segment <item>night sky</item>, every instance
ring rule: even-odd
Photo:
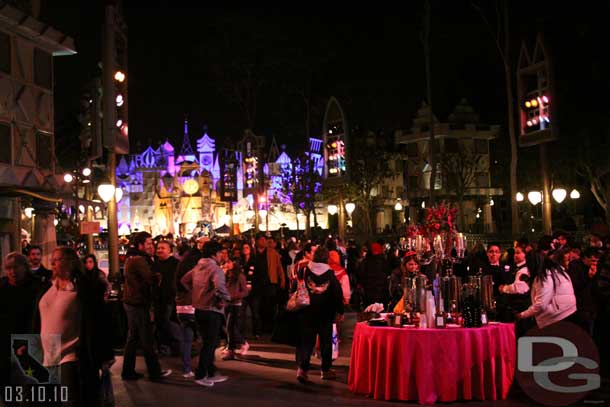
[[[302,9],[225,9],[188,6],[180,2],[152,1],[145,7],[128,1],[125,13],[129,30],[129,91],[130,137],[132,149],[168,139],[179,149],[184,115],[188,115],[192,141],[201,136],[204,124],[220,146],[238,139],[246,125],[244,114],[221,87],[219,76],[232,61],[256,61],[262,80],[254,129],[257,134],[271,135],[294,150],[302,145],[304,130],[302,100],[297,91],[305,76],[311,78],[311,98],[314,109],[313,130],[319,132],[325,101],[335,95],[344,106],[350,125],[391,134],[394,129],[409,127],[418,107],[425,98],[424,58],[421,41],[423,1],[408,2],[396,10],[380,4],[362,8],[336,9],[311,5]],[[483,21],[468,1],[433,1],[432,34],[432,79],[434,112],[444,120],[461,98],[466,98],[479,113],[483,122],[505,125],[506,109],[502,66],[493,39]],[[608,13],[608,2],[584,2],[559,8],[550,2],[511,2],[511,38],[516,59],[519,44],[524,37],[533,41],[537,28],[543,28],[559,62],[557,72],[564,97],[597,97],[592,87],[608,88],[606,52],[607,24],[601,21]],[[68,139],[78,133],[74,118],[83,84],[97,73],[101,40],[101,4],[72,1],[43,6],[42,19],[75,39],[78,55],[55,59],[56,130],[58,139]],[[493,8],[486,15],[495,23]],[[602,100],[601,111],[609,105]],[[496,145],[504,149],[503,140]]]

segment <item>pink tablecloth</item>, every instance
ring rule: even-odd
[[[356,393],[368,395],[376,399],[395,400],[416,400],[423,404],[475,399],[484,400],[505,399],[513,380],[516,357],[516,344],[513,324],[493,324],[480,328],[456,328],[434,329],[371,327],[364,323],[358,323],[355,328],[351,356],[348,383],[350,390]]]

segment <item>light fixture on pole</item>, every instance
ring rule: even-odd
[[[70,183],[72,182],[74,178],[72,174],[68,173],[65,173],[63,178],[66,183]]]
[[[110,201],[115,195],[115,189],[116,189],[112,184],[108,183],[103,183],[98,186],[98,193],[101,199],[106,203],[110,202]]]
[[[573,199],[579,199],[581,195],[580,194],[578,190],[574,189],[570,192],[570,198]]]
[[[403,209],[403,207],[400,201],[401,200],[398,200],[395,205],[394,208],[397,211],[402,211]]]
[[[121,200],[123,196],[123,192],[122,188],[118,187],[116,187],[115,190],[115,201],[118,202]]]
[[[336,205],[332,204],[327,206],[329,207],[327,208],[328,212],[329,215],[333,215],[337,214],[338,210],[338,207]]]
[[[530,203],[535,206],[541,202],[542,202],[542,193],[539,191],[530,191],[527,196]]]
[[[557,188],[552,191],[552,196],[557,203],[562,203],[565,199],[567,195],[567,191],[565,189],[561,188]]]
[[[92,171],[90,168],[86,167],[82,169],[82,175],[86,177],[89,177],[91,175]]]
[[[525,197],[524,197],[523,193],[519,192],[517,192],[515,197],[517,202],[521,202],[524,201]]]
[[[351,217],[352,214],[355,209],[356,205],[354,203],[350,202],[349,202],[345,204],[345,208],[349,216]]]

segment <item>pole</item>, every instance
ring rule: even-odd
[[[88,222],[93,222],[93,210],[89,204],[92,198],[90,188],[88,183],[85,187],[86,199],[87,203],[86,210],[86,217]],[[90,233],[86,235],[87,237],[87,254],[94,254],[94,243],[93,234]]]
[[[345,213],[344,202],[342,194],[342,192],[340,189],[339,193],[339,197],[338,220],[338,235],[341,240],[344,241],[345,237]]]
[[[552,235],[552,207],[550,189],[550,182],[548,170],[547,154],[546,149],[546,144],[542,143],[540,146],[540,155],[541,175],[543,182],[543,198],[542,207],[543,229],[545,235]]]
[[[260,227],[259,222],[259,193],[258,188],[256,188],[254,194],[254,202],[255,222],[254,226],[255,230],[255,233],[258,233],[260,231],[259,228]]]
[[[117,207],[116,199],[113,197],[108,203],[108,246],[109,268],[109,276],[118,277],[119,271],[118,242],[118,230]],[[108,170],[111,184],[116,187],[116,152],[108,150]]]
[[[74,220],[76,228],[75,238],[76,240],[76,245],[78,246],[81,235],[80,230],[79,208],[80,204],[79,200],[78,191],[80,180],[80,175],[76,175],[78,176],[74,177],[73,192],[75,199],[75,213],[74,211],[75,218]]]
[[[234,236],[234,221],[233,206],[233,202],[231,201],[229,202],[230,220],[230,236]]]

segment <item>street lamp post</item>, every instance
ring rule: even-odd
[[[551,212],[551,196],[557,204],[562,204],[568,195],[567,190],[563,188],[556,188],[551,191],[549,185],[544,185],[544,191],[531,191],[527,193],[527,200],[534,206],[536,206],[542,202],[543,233],[550,235],[552,233]],[[573,189],[569,195],[570,199],[579,199],[580,195],[579,190]],[[518,202],[524,201],[525,197],[523,193],[517,192],[515,197]]]
[[[83,213],[86,215],[86,219],[90,222],[92,214],[89,206],[90,196],[89,185],[91,182],[91,178],[92,170],[88,167],[84,167],[84,168],[71,171],[64,174],[64,181],[71,186],[72,191],[75,201],[74,222],[76,229],[76,235],[81,237],[80,224],[80,217],[79,213],[80,209],[80,202],[79,189],[82,185],[84,189],[84,194],[83,198],[88,205],[83,205],[84,209]],[[93,237],[91,234],[87,234],[87,253],[93,253]]]
[[[352,214],[355,209],[356,205],[354,203],[350,202],[349,202],[345,204],[345,210],[347,211],[349,218],[350,222],[352,219]],[[352,225],[350,226],[353,226],[353,222]]]

